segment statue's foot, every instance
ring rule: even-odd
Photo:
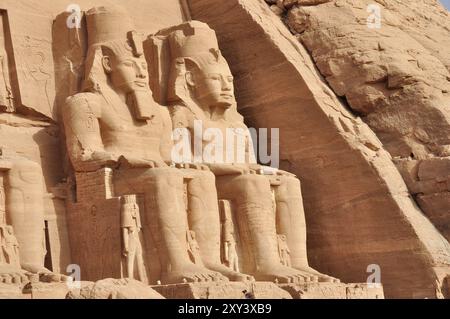
[[[213,264],[211,265],[207,265],[207,268],[220,273],[226,277],[231,281],[238,282],[246,282],[250,281],[252,282],[256,280],[253,276],[234,271],[231,269],[222,264]]]
[[[48,273],[39,273],[39,280],[40,282],[51,283],[64,283],[71,282],[73,278],[65,275],[57,274],[50,272],[46,272]]]
[[[299,270],[305,272],[309,273],[318,277],[318,282],[338,283],[340,283],[340,280],[336,278],[323,274],[312,268],[308,266],[294,266],[294,268]]]
[[[30,282],[30,278],[31,274],[21,269],[7,265],[3,266],[4,265],[0,266],[0,283],[8,284],[23,285],[28,284],[26,283]]]
[[[72,281],[72,277],[67,276],[65,275],[57,274],[52,272],[46,268],[39,265],[29,264],[26,264],[22,265],[23,269],[36,276],[38,276],[40,282],[49,283],[53,283],[68,282]]]
[[[298,284],[310,282],[318,282],[318,276],[299,270],[281,265],[277,265],[264,269],[259,270],[255,275],[255,278],[259,281],[269,281],[279,283],[291,283]]]
[[[178,270],[174,270],[163,275],[162,282],[166,284],[192,283],[197,282],[225,282],[229,279],[218,272],[209,270],[204,267],[193,264],[190,264]]]

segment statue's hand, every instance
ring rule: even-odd
[[[91,154],[90,159],[91,160],[96,162],[100,162],[104,164],[112,164],[110,165],[116,164],[119,158],[119,156],[107,152],[97,151],[96,151]]]
[[[281,176],[294,177],[296,178],[297,176],[296,175],[289,172],[283,171],[284,170],[279,170],[275,173],[277,173],[277,175]]]
[[[209,167],[213,173],[220,176],[223,175],[238,175],[253,174],[257,174],[257,171],[254,170],[246,164],[210,164]]]
[[[262,172],[260,171],[264,168],[261,165],[257,164],[248,164],[249,169],[255,172],[259,172],[257,173]]]
[[[208,166],[204,164],[194,163],[177,163],[179,164],[175,164],[176,169],[177,168],[192,169],[209,171],[210,170]]]
[[[119,164],[121,167],[134,168],[159,168],[168,166],[163,162],[160,162],[152,160],[141,159],[137,158],[121,156],[119,159]]]

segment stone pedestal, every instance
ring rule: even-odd
[[[278,286],[285,290],[295,299],[384,299],[384,294],[382,285],[356,284],[334,283],[308,283],[300,285],[294,284],[284,284]]]
[[[30,299],[32,295],[23,294],[22,289],[22,287],[18,285],[6,284],[0,283],[0,299]]]
[[[168,285],[151,286],[153,289],[168,299],[292,299],[290,294],[273,283],[267,282],[237,282],[219,283],[214,282],[210,283],[192,283]]]

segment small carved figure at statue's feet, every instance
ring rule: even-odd
[[[229,279],[217,272],[206,269],[205,267],[193,264],[189,264],[179,270],[175,269],[162,275],[162,283],[165,284],[193,283],[196,282],[225,282]]]

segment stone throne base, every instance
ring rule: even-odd
[[[167,299],[384,299],[384,295],[382,286],[372,287],[367,284],[322,283],[288,284],[278,284],[267,282],[230,282],[226,283],[190,283],[170,285],[164,285],[152,286],[152,288]]]
[[[98,282],[82,282],[79,288],[69,289],[66,283],[32,283],[22,287],[15,285],[0,284],[0,299],[158,299],[162,298],[171,299],[384,299],[383,286],[371,287],[367,284],[320,283],[286,284],[275,285],[275,283],[265,282],[191,283],[167,285],[148,286],[134,280],[122,279],[106,279]]]
[[[291,295],[293,299],[384,299],[384,293],[382,285],[361,284],[329,283],[308,283],[304,284],[290,284],[278,285]]]

